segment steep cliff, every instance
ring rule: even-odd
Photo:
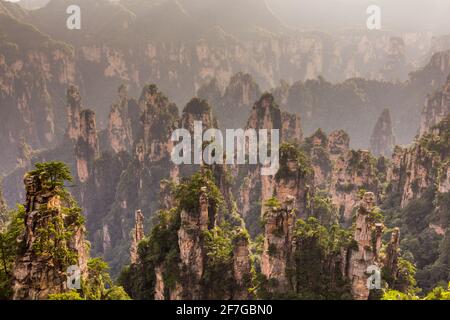
[[[446,82],[442,88],[433,94],[428,96],[422,113],[421,123],[420,130],[420,135],[426,134],[432,127],[436,125],[448,115],[450,111],[450,74]]]
[[[359,194],[361,190],[371,191],[377,194],[381,193],[381,185],[379,167],[377,159],[368,151],[364,150],[351,150],[349,146],[350,139],[347,133],[341,130],[333,132],[328,136],[323,131],[319,129],[310,137],[306,138],[303,148],[310,156],[312,168],[314,172],[314,183],[317,187],[326,191],[330,195],[333,205],[337,207],[340,221],[345,225],[349,225],[352,218],[352,211],[359,201]]]
[[[176,187],[174,197],[177,205],[169,210],[163,210],[159,212],[157,223],[148,237],[139,244],[139,259],[137,264],[133,264],[121,274],[121,281],[127,290],[134,298],[150,299],[247,299],[251,297],[249,290],[251,286],[252,275],[248,235],[245,230],[231,213],[224,212],[224,221],[219,225],[216,218],[220,210],[225,210],[223,197],[215,183],[212,172],[205,168],[200,172],[195,174]]]
[[[370,143],[370,149],[373,154],[378,157],[378,156],[391,157],[395,144],[395,138],[393,134],[392,122],[390,114],[389,109],[384,109],[377,121],[372,132]]]
[[[128,96],[128,90],[125,85],[121,85],[118,90],[118,96],[115,103],[112,106],[109,116],[107,132],[108,143],[106,144],[116,153],[123,152],[125,151],[130,152],[132,148],[133,142],[138,130],[139,125],[140,111],[138,104],[136,101]]]
[[[43,172],[38,169],[25,176],[24,181],[27,192],[24,217],[25,229],[20,239],[21,245],[13,270],[13,299],[45,299],[50,294],[57,294],[67,291],[67,268],[72,265],[78,265],[82,277],[86,277],[88,253],[84,227],[80,209],[76,207],[69,194],[65,193],[58,183],[59,176],[46,176],[47,172]]]
[[[261,258],[261,273],[271,282],[267,290],[272,293],[288,292],[290,285],[289,272],[292,256],[292,242],[294,234],[294,227],[296,214],[295,207],[295,198],[290,196],[282,203],[274,201],[267,203],[267,209],[263,217],[265,226],[264,229],[264,241],[263,252]]]
[[[250,74],[238,73],[231,78],[222,96],[217,84],[217,80],[213,79],[209,84],[201,87],[198,92],[199,97],[206,99],[212,104],[214,113],[217,117],[221,128],[225,129],[242,128],[245,126],[245,122],[251,112],[251,108],[254,102],[262,95],[259,87]]]
[[[2,2],[0,8],[0,103],[2,107],[0,111],[0,118],[4,120],[0,129],[0,147],[3,151],[0,161],[0,171],[4,173],[11,171],[15,167],[18,154],[17,147],[22,139],[34,149],[46,148],[55,145],[64,129],[65,112],[57,107],[58,100],[63,99],[64,87],[78,80],[75,73],[74,51],[68,45],[55,41],[32,26],[17,20],[27,14],[16,5]]]
[[[372,193],[366,193],[363,197],[356,214],[354,239],[358,247],[351,251],[348,269],[348,276],[352,285],[352,294],[355,299],[360,300],[366,300],[369,298],[370,288],[368,284],[369,273],[372,272],[367,269],[372,266],[380,267],[380,263],[379,258],[381,246],[381,239],[383,230],[383,226],[379,221],[377,224],[377,214],[375,206],[375,195]]]
[[[402,234],[401,248],[412,256],[418,268],[417,276],[419,286],[428,291],[440,281],[447,281],[447,275],[443,271],[449,263],[445,258],[444,240],[448,232],[448,223],[449,219],[448,212],[449,190],[448,186],[449,148],[448,134],[450,121],[448,116],[420,137],[409,147],[396,147],[392,160],[392,164],[388,170],[387,179],[389,183],[387,191],[389,195],[382,205],[388,213],[387,217],[390,227],[396,226],[401,228]]]
[[[237,200],[239,213],[243,216],[252,235],[254,235],[259,229],[258,222],[264,211],[262,204],[273,195],[275,183],[274,176],[261,176],[261,169],[262,165],[253,165],[239,166],[238,177],[232,192],[238,193]],[[298,115],[281,112],[272,94],[264,93],[254,105],[251,111],[247,124],[246,129],[254,129],[258,132],[265,129],[270,133],[271,129],[279,130],[280,143],[284,142],[299,143],[303,138],[300,118]]]

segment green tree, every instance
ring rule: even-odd
[[[108,272],[109,268],[108,264],[100,258],[91,258],[88,262],[88,276],[86,280],[82,282],[82,289],[83,295],[86,300],[130,300],[130,298],[122,287],[116,286],[114,285]]]
[[[17,253],[21,248],[21,244],[16,241],[24,229],[24,222],[25,210],[23,206],[19,206],[16,210],[8,212],[8,221],[4,226],[3,230],[0,230],[0,300],[10,298],[12,293],[11,289],[12,271]]]
[[[46,185],[51,189],[54,189],[58,187],[63,187],[65,181],[72,182],[73,180],[69,167],[65,164],[61,162],[47,162],[43,163],[35,163],[35,170],[29,172],[29,175],[35,176],[39,177],[42,183]]]

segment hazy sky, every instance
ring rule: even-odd
[[[450,0],[267,0],[270,6],[276,14],[291,25],[298,27],[308,27],[316,29],[327,29],[359,27],[364,27],[367,17],[366,10],[368,6],[374,4],[380,6],[381,10],[382,25],[384,28],[401,31],[405,30],[420,31],[431,31],[443,33],[450,33]]]
[[[446,34],[450,34],[450,0],[258,0],[261,1],[266,1],[275,14],[288,24],[294,27],[303,28],[310,28],[318,30],[338,30],[348,28],[364,28],[367,17],[366,10],[369,5],[375,4],[380,6],[382,15],[382,28],[398,31],[431,31]],[[22,0],[29,3],[36,1],[42,2],[44,0]],[[177,0],[181,3],[193,0]],[[20,0],[8,0],[6,1],[16,2]],[[244,1],[256,1],[254,0],[241,0]],[[211,0],[203,0],[207,2]]]

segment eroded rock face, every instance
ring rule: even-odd
[[[385,258],[383,262],[385,268],[389,274],[393,279],[397,278],[398,270],[398,262],[400,246],[400,229],[395,227],[392,233],[390,240],[385,251]]]
[[[391,157],[395,144],[395,139],[393,134],[392,123],[390,115],[389,109],[384,109],[382,113],[377,121],[375,126],[373,130],[370,142],[370,149],[375,156],[380,156]]]
[[[64,99],[64,90],[66,86],[76,81],[73,51],[67,45],[54,41],[27,24],[22,22],[12,15],[21,11],[15,4],[4,2],[0,5],[0,22],[3,36],[0,42],[1,51],[0,56],[0,117],[2,121],[0,128],[0,147],[2,151],[2,156],[0,160],[0,170],[3,174],[14,169],[16,162],[16,150],[22,138],[33,149],[47,148],[55,145],[63,132],[65,124],[65,110],[56,107],[56,102]]]
[[[80,93],[78,87],[71,85],[67,90],[66,101],[67,99],[67,123],[68,123],[66,132],[69,139],[73,140],[77,140],[80,134],[80,129],[81,123],[80,114],[83,108],[82,105],[82,98]]]
[[[251,264],[249,243],[248,238],[240,237],[234,240],[233,259],[233,275],[235,282],[235,289],[233,293],[233,300],[247,300],[251,298],[251,294],[249,293],[248,289],[251,285],[251,279],[252,275],[251,270]]]
[[[141,211],[137,210],[135,213],[135,226],[133,230],[132,240],[131,244],[130,253],[130,260],[131,264],[136,264],[139,262],[138,259],[138,246],[140,241],[143,240],[144,236],[144,216],[143,216]]]
[[[276,103],[272,94],[267,93],[262,95],[260,99],[254,105],[247,123],[247,129],[254,129],[258,130],[265,129],[270,130],[274,129],[279,130],[280,138],[280,143],[287,142],[296,143],[300,143],[303,138],[302,130],[299,116],[281,111]],[[275,190],[276,181],[273,176],[261,176],[261,165],[253,165],[251,166],[241,166],[239,169],[241,174],[245,176],[242,180],[238,182],[240,188],[235,191],[239,194],[237,201],[238,203],[239,212],[244,218],[249,219],[256,216],[261,216],[265,210],[263,205],[258,205],[257,203],[264,204],[265,201],[272,197]],[[305,184],[304,180],[300,182],[294,177],[295,181],[291,181],[291,185],[286,187],[289,189],[298,188],[297,191],[290,190],[289,192],[300,196],[305,190],[304,186],[299,188],[298,184]],[[249,226],[250,232],[254,233],[257,228],[256,226]],[[280,184],[278,189],[282,193],[285,188]],[[299,206],[304,202],[301,198],[298,202]]]
[[[282,122],[281,135],[285,141],[290,141],[288,142],[300,144],[303,140],[303,133],[301,125],[301,117],[297,114],[293,114],[286,112],[282,112],[281,116],[282,118]]]
[[[127,151],[131,151],[133,140],[132,126],[132,122],[129,113],[129,102],[127,88],[124,86],[120,86],[118,92],[118,97],[116,103],[113,104],[110,112],[108,124],[108,136],[109,144],[113,151],[116,153]]]
[[[144,88],[139,101],[139,105],[142,111],[143,109],[142,121],[143,125],[142,130],[140,133],[142,136],[145,156],[147,161],[154,162],[166,159],[170,156],[173,147],[173,143],[170,138],[173,130],[178,126],[178,110],[175,104],[171,103],[167,97],[158,90],[156,86],[151,85]]]
[[[83,183],[87,181],[92,173],[94,162],[99,156],[99,144],[96,126],[95,113],[90,110],[83,110],[80,114],[80,129],[75,151],[77,162],[77,171],[79,180]]]
[[[380,266],[378,258],[381,247],[382,225],[380,224],[376,224],[371,215],[375,207],[375,195],[372,193],[366,193],[360,203],[356,216],[354,239],[357,245],[357,249],[353,250],[351,256],[349,263],[349,269],[348,277],[351,282],[353,298],[357,300],[367,300],[369,296],[369,288],[367,284],[367,280],[369,277],[367,269],[371,266]]]
[[[347,223],[351,220],[351,212],[358,202],[358,191],[363,188],[367,190],[377,191],[379,187],[379,181],[377,175],[376,161],[369,151],[361,150],[356,151],[351,151],[339,158],[333,165],[333,171],[331,179],[331,187],[330,189],[333,201],[339,208],[342,219]]]
[[[181,298],[186,299],[202,299],[201,281],[204,270],[206,253],[204,247],[202,232],[208,229],[209,218],[208,213],[208,199],[206,193],[204,192],[200,195],[199,204],[199,212],[188,212],[184,210],[181,213],[181,227],[178,233],[178,242],[180,250],[181,269],[186,271],[182,285],[183,289],[183,294]]]
[[[401,206],[405,207],[410,201],[419,197],[435,182],[435,174],[434,169],[439,162],[439,156],[431,152],[418,143],[409,148],[405,148],[397,147],[394,152],[392,166],[388,172],[388,179],[391,183],[393,191],[401,193]]]
[[[237,128],[243,128],[245,125],[245,121],[248,117],[251,111],[253,103],[260,97],[261,93],[259,87],[250,74],[240,72],[231,77],[223,91],[219,82],[215,77],[208,83],[201,86],[197,93],[199,98],[204,99],[210,103],[214,113],[217,117],[219,125],[222,130]]]
[[[342,222],[346,225],[350,224],[352,211],[359,201],[358,190],[363,189],[378,193],[380,181],[377,175],[377,160],[369,151],[363,150],[350,150],[349,143],[350,139],[347,133],[341,130],[334,131],[328,136],[321,130],[317,130],[313,135],[305,140],[309,151],[311,155],[311,161],[314,174],[314,185],[318,188],[324,189],[329,193],[333,203],[339,211],[339,215]]]
[[[281,170],[277,174],[274,180],[272,193],[265,195],[267,201],[273,194],[280,203],[289,203],[296,212],[296,216],[305,219],[311,215],[311,201],[314,191],[314,178],[311,172],[305,173],[303,167],[302,169],[296,158],[284,158],[283,154],[280,163]],[[265,205],[262,210],[265,212]]]
[[[328,148],[330,155],[331,160],[335,160],[341,155],[346,154],[349,150],[350,138],[348,134],[344,131],[342,130],[336,130],[331,133],[328,137]]]
[[[84,227],[79,225],[68,216],[65,216],[61,209],[63,204],[56,191],[43,184],[38,176],[27,175],[24,180],[26,191],[26,199],[25,232],[20,238],[22,249],[16,260],[13,271],[13,299],[17,300],[26,299],[34,300],[47,298],[49,294],[61,293],[67,291],[67,269],[71,263],[77,265],[80,269],[82,277],[87,276],[87,261],[88,257]],[[56,222],[60,221],[58,232],[72,232],[70,238],[66,240],[58,240],[54,249],[43,247],[41,241],[45,240],[45,236],[49,230]],[[55,255],[56,249],[66,248],[74,254],[76,261],[66,261]]]
[[[450,112],[450,75],[443,87],[432,95],[428,95],[422,114],[420,130],[420,135],[427,133],[432,127],[436,125],[446,117]]]
[[[264,217],[265,222],[264,235],[264,243],[263,252],[261,258],[261,273],[269,280],[275,284],[269,288],[274,293],[278,293],[287,292],[289,287],[289,281],[287,271],[290,262],[292,251],[292,245],[293,231],[296,213],[295,212],[295,199],[290,197],[278,208],[273,207],[268,209]]]

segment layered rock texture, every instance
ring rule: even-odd
[[[65,113],[60,111],[56,104],[63,98],[64,88],[71,83],[76,81],[74,52],[69,46],[53,40],[30,25],[20,20],[28,13],[19,7],[3,1],[0,5],[0,27],[2,31],[0,37],[0,103],[1,107],[0,116],[2,123],[0,130],[0,147],[2,151],[2,156],[0,160],[0,172],[5,173],[14,169],[18,156],[18,147],[22,139],[34,149],[51,147],[55,145],[63,130]]]
[[[414,144],[408,147],[396,147],[393,157],[392,164],[389,168],[387,178],[389,182],[388,190],[389,196],[386,202],[393,208],[389,218],[391,225],[400,226],[403,240],[401,244],[402,249],[410,251],[414,256],[419,269],[418,276],[418,281],[421,286],[427,289],[431,288],[439,279],[446,281],[447,277],[446,273],[439,271],[447,266],[444,244],[448,231],[448,208],[449,190],[448,185],[449,160],[449,143],[448,139],[449,125],[449,118],[448,116],[416,140]],[[416,242],[420,239],[421,246]]]
[[[263,252],[261,258],[261,273],[268,279],[272,280],[275,283],[267,289],[274,293],[287,291],[290,285],[290,281],[288,271],[291,266],[292,252],[292,244],[294,233],[294,227],[296,214],[294,206],[296,200],[291,196],[279,206],[270,207],[266,212],[264,216],[265,229],[264,230],[264,241]]]
[[[379,262],[379,258],[381,246],[381,240],[383,229],[383,225],[376,222],[374,215],[375,205],[375,195],[372,193],[366,193],[363,198],[356,214],[354,239],[357,245],[357,249],[351,251],[351,254],[348,269],[348,275],[352,284],[352,293],[354,298],[358,300],[367,300],[369,296],[368,273],[371,272],[368,267],[374,267],[380,270]]]
[[[132,265],[138,263],[138,243],[144,239],[144,217],[139,209],[135,214],[135,226],[133,230],[132,240],[131,244],[130,253],[130,261]]]
[[[252,297],[249,291],[251,285],[252,271],[250,256],[249,238],[239,219],[221,205],[223,198],[218,188],[214,182],[212,172],[204,167],[201,172],[195,174],[189,179],[178,186],[178,192],[174,195],[175,207],[160,212],[158,221],[148,238],[140,244],[139,258],[137,262],[132,264],[121,276],[124,285],[135,298],[149,298],[158,300],[169,299],[248,299]],[[218,217],[221,210],[225,210],[222,214],[223,221],[219,224]]]
[[[428,96],[425,106],[422,113],[422,119],[420,129],[420,135],[427,133],[432,127],[436,125],[447,116],[450,112],[450,76],[449,76],[444,86],[439,90],[433,94]]]
[[[342,223],[348,226],[352,218],[352,211],[359,201],[359,192],[362,190],[372,191],[378,194],[381,189],[380,183],[384,180],[380,176],[381,171],[385,170],[382,166],[380,169],[376,159],[368,150],[351,150],[349,146],[350,139],[347,133],[341,130],[334,131],[329,136],[321,130],[319,130],[305,140],[304,150],[310,155],[312,168],[314,172],[314,184],[317,188],[326,190],[329,193],[333,203],[337,208],[339,212],[339,218]]]
[[[26,191],[25,217],[24,215],[25,230],[20,239],[20,250],[13,269],[13,299],[19,300],[26,299],[34,300],[47,298],[49,294],[55,294],[67,291],[67,268],[72,265],[78,265],[82,277],[86,277],[88,253],[84,227],[80,221],[79,212],[71,206],[63,196],[41,176],[31,174],[26,176],[24,180]]]

